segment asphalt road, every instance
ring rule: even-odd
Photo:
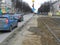
[[[14,32],[13,31],[18,29],[20,27],[27,21],[34,15],[32,14],[26,14],[28,15],[24,15],[24,21],[18,23],[18,27],[14,29],[13,30],[12,32],[0,33],[0,43],[1,43],[10,35],[12,35],[10,34]]]

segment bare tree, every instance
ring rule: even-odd
[[[39,7],[38,12],[49,12],[50,10],[50,2],[45,2],[45,3],[40,6],[42,7]]]
[[[32,10],[28,4],[28,3],[20,1],[21,0],[15,0],[17,1],[12,1],[12,2],[16,3],[15,8],[19,10],[18,11],[28,12],[32,12]]]

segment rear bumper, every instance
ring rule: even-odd
[[[8,25],[4,26],[0,26],[0,31],[1,31],[5,30],[3,31],[7,30],[5,31],[9,30],[9,27],[11,26],[6,26]]]

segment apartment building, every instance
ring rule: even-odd
[[[52,7],[51,11],[55,14],[56,12],[60,12],[60,0],[59,0],[57,1],[56,1],[52,3]]]

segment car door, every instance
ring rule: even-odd
[[[10,16],[9,21],[10,19],[10,25],[11,23],[12,27],[14,27],[14,23],[15,23],[13,19],[13,16]]]
[[[18,19],[17,21],[13,15],[14,26],[16,26],[18,22]]]

